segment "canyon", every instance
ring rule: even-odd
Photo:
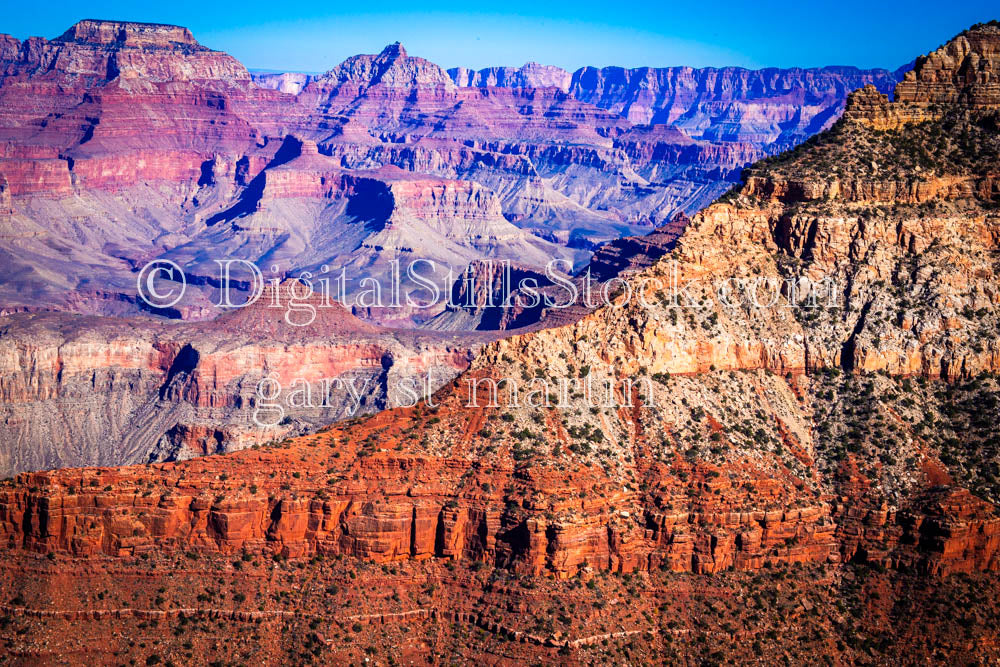
[[[17,660],[183,660],[331,662],[685,662],[991,662],[999,658],[1000,482],[997,417],[1000,406],[1000,291],[1000,23],[978,24],[914,63],[890,98],[870,84],[850,94],[838,122],[794,149],[762,160],[745,170],[740,185],[655,238],[618,240],[594,267],[619,279],[613,302],[552,326],[513,330],[488,342],[432,396],[418,403],[338,422],[313,433],[185,461],[21,473],[0,485],[0,637]],[[443,97],[461,88],[421,61],[397,71],[391,53],[361,58],[307,84],[301,93],[323,105],[352,94],[356,75],[418,80]],[[384,125],[405,125],[407,109],[387,94],[380,113],[362,103],[354,111]],[[827,285],[820,299],[809,300],[811,285]],[[374,326],[347,319],[348,329]]]
[[[456,76],[392,43],[377,55],[356,55],[324,74],[252,74],[230,55],[201,46],[187,28],[85,19],[54,40],[0,38],[0,186],[3,222],[0,252],[8,269],[0,281],[2,312],[45,309],[132,316],[143,311],[132,286],[138,269],[153,258],[173,258],[200,284],[171,315],[186,319],[207,317],[203,302],[216,296],[206,284],[218,278],[208,260],[223,252],[257,263],[268,276],[288,277],[329,265],[358,279],[394,261],[433,260],[444,269],[434,279],[442,289],[473,260],[512,258],[537,269],[548,258],[573,273],[583,267],[596,247],[624,236],[646,233],[684,213],[693,213],[733,185],[743,166],[798,142],[833,122],[849,90],[869,82],[887,93],[896,75],[883,70],[681,70],[605,71],[563,79],[539,74]],[[411,325],[434,318],[438,312],[372,313],[363,314],[384,322],[401,318]],[[635,102],[638,87],[657,97],[653,102]],[[450,192],[444,200],[432,195],[441,186]],[[663,83],[655,89],[640,83],[648,78]]]
[[[435,388],[465,367],[480,345],[510,330],[565,325],[593,308],[482,308],[486,294],[505,288],[484,279],[483,265],[510,262],[548,294],[558,295],[557,278],[581,283],[585,266],[602,282],[649,265],[673,247],[690,214],[733,185],[744,166],[810,135],[838,114],[848,91],[866,82],[888,92],[895,75],[883,70],[694,70],[604,71],[576,77],[547,68],[459,77],[393,43],[377,54],[352,56],[325,74],[253,74],[233,57],[202,45],[182,26],[87,19],[53,39],[0,37],[0,334],[2,405],[0,476],[31,469],[182,459],[279,439],[345,416],[350,396],[326,409],[297,411],[282,428],[261,429],[251,419],[254,388],[272,366],[317,380],[317,358],[326,358],[332,378],[366,378],[373,384],[364,411],[398,405],[386,389],[432,368]],[[246,317],[246,328],[231,328],[240,317],[220,305],[244,303],[256,286],[245,264],[236,264],[231,285],[224,285],[223,260],[253,262],[268,283],[300,276],[317,283],[344,277],[345,333],[330,319],[295,336],[272,325],[279,316]],[[185,273],[183,299],[167,307],[149,303],[136,288],[151,261],[170,262]],[[628,102],[643,76],[663,82],[656,102]],[[401,273],[395,305],[366,288],[365,280],[390,286]],[[779,137],[795,109],[807,119]],[[353,315],[384,328],[359,329]],[[186,368],[183,355],[197,355],[199,368]],[[706,125],[741,128],[730,136]],[[240,372],[217,372],[232,363]]]

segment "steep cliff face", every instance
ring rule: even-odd
[[[1000,104],[1000,78],[997,73],[997,68],[1000,63],[1000,25],[995,21],[974,26],[932,53],[919,58],[913,71],[907,74],[902,83],[896,90],[896,101],[920,105],[947,104],[957,103],[975,109],[996,109]]]
[[[869,87],[852,95],[844,119],[834,129],[786,155],[766,160],[763,169],[747,171],[746,185],[729,200],[736,206],[715,206],[701,219],[703,231],[729,241],[750,235],[779,253],[778,272],[785,280],[819,276],[832,277],[844,291],[836,313],[815,315],[802,346],[807,363],[840,365],[844,368],[957,378],[997,369],[998,350],[988,332],[997,326],[997,281],[998,203],[997,173],[1000,142],[996,129],[998,105],[983,104],[980,78],[970,84],[964,75],[971,63],[990,57],[1000,39],[1000,28],[986,26],[970,30],[942,49],[945,53],[971,43],[979,44],[983,54],[951,61],[955,71],[944,72],[937,57],[922,58],[896,96],[953,99],[955,103],[899,101],[891,103]],[[723,260],[699,250],[703,264]],[[940,81],[950,81],[954,92],[945,92]]]
[[[572,74],[558,67],[529,62],[519,68],[509,67],[493,67],[476,71],[462,67],[449,69],[448,74],[457,85],[463,87],[543,88],[548,87],[556,88],[564,92],[569,92],[573,79]]]
[[[189,30],[183,27],[165,24],[129,22],[86,19],[76,23],[57,40],[63,42],[78,42],[93,45],[120,46],[147,48],[176,48],[186,45],[200,48]]]
[[[1,53],[5,82],[38,78],[51,81],[74,79],[83,84],[106,82],[120,76],[127,78],[139,77],[154,82],[178,82],[202,80],[223,80],[234,83],[250,81],[250,75],[240,63],[226,54],[201,46],[186,27],[156,24],[109,21],[84,20],[74,25],[62,35],[52,40],[33,38],[21,43],[7,35],[7,45]]]
[[[451,77],[459,86],[555,87],[581,100],[618,114],[637,124],[667,124],[681,129],[690,137],[711,141],[748,142],[771,153],[783,150],[830,126],[841,113],[848,93],[871,83],[882,93],[890,93],[909,66],[893,72],[881,69],[865,70],[849,67],[767,69],[670,67],[660,68],[584,67],[572,73],[556,68],[529,63],[521,68],[489,68],[475,72],[462,67],[449,70]]]
[[[93,159],[106,152],[143,159],[142,148],[154,156],[158,151],[184,149],[209,153],[249,148],[258,134],[247,125],[267,120],[260,116],[261,107],[280,101],[281,95],[253,87],[248,71],[231,56],[199,45],[185,27],[89,20],[78,23],[61,36],[50,41],[34,37],[20,44],[14,39],[0,58],[0,99],[4,101],[0,125],[6,146],[3,158],[62,160],[65,170],[74,171],[77,162]],[[47,190],[27,178],[21,179],[6,161],[2,166],[16,193]],[[102,187],[100,178],[78,184],[87,187]],[[128,185],[133,181],[123,181],[117,187]]]
[[[578,435],[589,428],[545,410],[542,425],[558,434],[505,439],[503,432],[517,433],[524,413],[508,423],[500,409],[468,409],[464,382],[458,390],[436,395],[434,408],[387,411],[360,424],[298,439],[286,446],[175,465],[24,474],[0,499],[2,534],[30,551],[115,555],[188,548],[223,554],[262,549],[296,557],[309,554],[346,555],[382,563],[437,557],[489,563],[522,574],[571,577],[585,570],[644,571],[659,568],[680,572],[708,573],[801,563],[827,564],[854,559],[933,574],[998,569],[1000,522],[991,505],[960,491],[936,488],[907,497],[902,505],[866,507],[853,498],[824,495],[821,479],[808,469],[817,448],[798,439],[809,427],[793,415],[772,413],[775,451],[740,452],[741,443],[716,439],[726,454],[690,457],[658,442],[656,429],[645,422],[648,404],[635,410],[636,424],[609,414],[599,422],[643,431],[625,435],[632,441],[620,457],[610,454],[619,447],[606,426],[598,427],[604,441]],[[780,377],[747,372],[736,378],[718,377],[673,385],[685,399],[701,397],[709,425],[724,414],[705,401],[715,387],[750,390],[749,416],[780,396],[795,394]],[[149,483],[182,492],[145,493]],[[548,448],[563,445],[565,453],[551,456]],[[691,441],[680,425],[675,437]],[[407,437],[416,430],[421,441]]]
[[[642,378],[642,407],[625,423],[576,425],[577,434],[600,430],[612,460],[627,459],[641,442],[659,443],[664,452],[725,463],[731,469],[744,469],[743,459],[768,451],[799,477],[800,484],[834,500],[831,512],[842,558],[909,564],[922,557],[899,552],[916,541],[913,526],[939,525],[922,518],[926,488],[961,481],[992,502],[999,500],[995,467],[996,427],[975,405],[991,410],[996,404],[1000,351],[991,333],[997,326],[997,195],[991,175],[1000,163],[994,108],[960,102],[922,119],[912,116],[890,135],[865,119],[907,113],[908,103],[885,101],[873,117],[851,99],[843,122],[795,152],[769,160],[750,172],[744,187],[695,216],[671,253],[658,263],[632,276],[617,304],[589,315],[568,329],[555,329],[497,342],[473,366],[501,377],[562,378],[584,370],[596,382]],[[996,516],[993,507],[957,492],[953,500],[933,502],[956,512]],[[776,386],[752,388],[733,385],[751,368],[781,374]],[[989,553],[976,567],[994,569],[996,556],[991,537],[959,558],[964,561]],[[727,397],[767,396],[766,404],[735,407]],[[902,180],[907,155],[917,155],[923,167]],[[974,43],[989,44],[992,27],[971,30]],[[680,400],[684,407],[678,420],[669,407]],[[547,434],[534,448],[555,447]],[[985,535],[994,529],[973,529],[967,534]],[[917,81],[925,76],[918,60]]]
[[[298,285],[282,289],[283,298],[275,302],[269,288],[256,303],[205,323],[171,326],[156,322],[53,314],[7,316],[0,334],[0,430],[7,445],[0,454],[0,474],[50,468],[183,459],[244,448],[252,444],[278,440],[340,419],[410,402],[445,383],[467,366],[472,352],[486,337],[415,334],[381,329],[356,318],[336,302],[328,303],[318,294],[302,300]]]

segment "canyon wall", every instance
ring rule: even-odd
[[[7,444],[0,456],[0,473],[7,475],[24,470],[175,460],[220,453],[285,438],[337,420],[412,402],[451,379],[467,366],[472,352],[485,338],[387,331],[355,318],[338,305],[324,306],[319,296],[274,308],[267,291],[257,303],[201,324],[166,325],[158,322],[76,316],[58,313],[9,315],[0,334],[0,412],[3,416],[2,437]],[[316,307],[314,320],[306,324],[305,304]]]
[[[870,84],[885,94],[891,92],[910,65],[891,72],[883,69],[864,70],[852,67],[794,68],[767,68],[756,70],[735,67],[713,68],[672,67],[583,67],[571,73],[559,68],[529,63],[520,68],[502,67],[474,71],[456,67],[448,71],[457,85],[481,87],[555,87],[581,100],[618,114],[637,124],[662,124],[676,127],[692,138],[720,142],[747,142],[772,153],[781,151],[830,126],[841,113],[847,93]]]

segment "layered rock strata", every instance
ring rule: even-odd
[[[0,456],[0,473],[49,468],[185,459],[279,440],[332,421],[411,402],[442,385],[467,366],[472,352],[487,336],[420,334],[382,329],[354,317],[337,303],[325,303],[322,296],[274,302],[268,289],[254,305],[235,310],[203,324],[168,325],[151,320],[88,317],[54,313],[10,315],[0,330],[0,430],[7,445]]]
[[[14,267],[0,285],[0,299],[7,311],[45,307],[110,314],[136,313],[133,270],[166,253],[191,259],[187,268],[204,281],[204,257],[215,248],[236,248],[238,258],[266,263],[279,256],[283,275],[341,261],[359,266],[370,262],[373,247],[418,254],[437,247],[439,239],[421,248],[410,238],[366,238],[365,223],[329,210],[325,187],[306,187],[294,203],[280,203],[239,224],[213,225],[257,212],[261,173],[268,170],[271,183],[289,175],[292,146],[312,141],[335,169],[377,172],[392,166],[412,173],[414,182],[442,179],[474,183],[495,195],[508,225],[500,236],[515,236],[510,224],[533,237],[487,243],[490,249],[448,247],[455,274],[507,244],[525,264],[540,261],[539,252],[565,257],[579,270],[596,247],[620,237],[643,233],[674,218],[676,211],[693,212],[728,188],[744,165],[770,153],[778,140],[768,131],[741,131],[725,138],[679,126],[676,118],[642,118],[643,128],[622,117],[619,106],[591,103],[607,96],[576,94],[550,67],[525,67],[520,74],[498,72],[454,83],[446,71],[394,44],[377,54],[356,56],[320,75],[257,75],[257,79],[229,55],[201,46],[184,27],[86,20],[53,40],[4,37],[0,51],[0,194],[0,208],[10,219],[0,250]],[[860,76],[884,88],[878,75],[818,73],[815,86],[800,72],[786,82],[777,72],[767,95],[791,89],[772,124],[787,125],[787,115],[816,106],[798,93],[800,83],[823,100],[815,110],[825,119],[782,141],[794,142],[821,128],[848,85]],[[701,106],[737,104],[759,86],[756,78],[738,77],[697,96]],[[310,231],[332,226],[343,243],[320,256],[305,249],[319,245]],[[464,232],[466,223],[439,209],[435,224]],[[407,312],[411,324],[437,313]],[[198,306],[178,309],[183,317],[198,316]],[[498,230],[477,230],[472,235],[494,236]],[[735,110],[722,117],[755,115]]]
[[[596,662],[663,659],[764,660],[777,655],[791,661],[991,660],[995,658],[1000,531],[996,411],[1000,403],[996,297],[997,195],[991,180],[1000,156],[995,110],[964,97],[887,132],[870,120],[908,108],[906,101],[872,105],[870,90],[849,100],[850,115],[800,150],[756,165],[742,186],[694,217],[659,261],[632,271],[610,303],[569,324],[487,344],[468,369],[418,406],[390,410],[271,446],[177,463],[25,473],[0,486],[0,567],[8,572],[7,641],[23,656],[49,657],[54,650],[78,650],[114,620],[142,618],[163,652],[181,657],[212,631],[205,619],[283,628],[206,648],[213,655],[402,660],[576,660]],[[956,38],[976,47],[955,68],[988,56],[1000,30],[987,24]],[[102,650],[127,660],[147,654],[118,640]],[[76,622],[75,643],[54,635],[45,623]],[[805,287],[828,280],[834,286],[811,303]],[[955,72],[934,75],[934,96],[940,81],[965,81]]]

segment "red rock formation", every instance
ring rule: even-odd
[[[894,101],[921,105],[948,104],[957,103],[977,109],[994,108],[1000,106],[1000,77],[997,72],[1000,67],[1000,25],[995,22],[974,26],[932,53],[917,59],[914,69],[907,74],[896,90]]]
[[[246,451],[231,456],[150,467],[72,470],[19,475],[16,485],[0,492],[0,537],[29,550],[124,556],[141,552],[191,549],[224,553],[266,549],[292,556],[344,554],[381,563],[432,557],[493,561],[517,572],[570,577],[586,567],[627,572],[657,568],[705,573],[791,563],[830,563],[859,558],[936,574],[999,569],[1000,523],[991,506],[963,492],[933,491],[918,497],[897,515],[854,506],[832,506],[806,489],[768,478],[759,461],[738,461],[739,477],[711,465],[638,465],[646,493],[620,487],[614,478],[594,469],[568,474],[546,467],[527,473],[521,466],[490,459],[470,468],[467,455],[484,437],[472,434],[451,443],[452,454],[443,458],[409,450],[404,435],[428,419],[427,413],[395,410],[353,426],[295,440],[289,448]],[[445,424],[488,424],[487,413],[460,407],[464,385],[436,397],[444,407],[434,413]],[[374,454],[360,453],[378,436]],[[433,426],[424,435],[434,441],[440,430]],[[510,508],[511,492],[520,498],[517,509]],[[507,510],[498,506],[501,492],[507,496]],[[689,505],[681,510],[674,505],[684,497]]]
[[[0,137],[8,143],[2,166],[16,195],[27,192],[69,193],[69,170],[78,178],[77,185],[86,188],[125,187],[144,180],[198,181],[201,164],[219,152],[246,153],[270,129],[276,105],[286,106],[285,115],[296,115],[292,98],[254,87],[245,68],[230,56],[198,45],[186,27],[88,20],[80,22],[54,41],[33,38],[21,44],[8,39],[0,63],[0,96],[5,110],[0,119]],[[57,182],[37,177],[38,167],[26,161],[40,158],[57,161],[64,176]]]

